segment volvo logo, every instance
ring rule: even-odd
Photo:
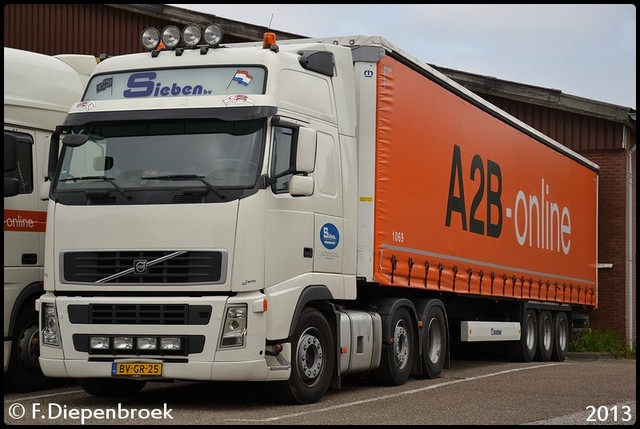
[[[143,259],[141,260],[134,260],[134,274],[141,275],[147,274],[147,265],[148,261]]]

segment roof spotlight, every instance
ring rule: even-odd
[[[190,47],[196,47],[200,41],[202,36],[202,31],[197,25],[191,24],[187,25],[183,31],[182,38],[185,44]]]
[[[164,28],[162,32],[162,40],[165,46],[169,49],[173,49],[177,47],[180,41],[181,32],[177,26],[171,25]]]
[[[160,39],[160,35],[158,29],[151,27],[147,27],[143,32],[141,36],[141,42],[145,49],[149,50],[153,50],[158,46]]]
[[[223,32],[221,27],[215,24],[210,24],[212,25],[207,26],[204,33],[204,37],[207,44],[212,47],[216,47],[220,42],[223,36]]]

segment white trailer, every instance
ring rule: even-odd
[[[44,244],[46,217],[46,204],[38,196],[40,186],[44,179],[43,159],[45,141],[64,118],[72,104],[80,99],[89,74],[96,64],[95,57],[84,55],[60,55],[56,57],[4,47],[4,278],[4,364],[5,386],[13,390],[30,390],[43,387],[46,381],[40,369],[38,359],[39,353],[38,323],[34,300],[43,293]]]

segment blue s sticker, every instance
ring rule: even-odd
[[[334,249],[338,246],[339,242],[339,234],[338,230],[336,226],[330,223],[325,223],[322,227],[320,231],[320,240],[324,247],[330,250]]]

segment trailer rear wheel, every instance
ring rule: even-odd
[[[522,312],[520,320],[521,328],[521,336],[520,341],[512,342],[509,347],[509,358],[514,361],[531,362],[536,354],[537,344],[537,319],[535,311],[530,309],[527,309]]]
[[[290,379],[286,382],[277,382],[275,386],[275,393],[285,402],[297,404],[307,404],[316,402],[326,393],[332,378],[335,359],[335,348],[333,344],[331,330],[327,321],[320,311],[313,308],[307,308],[302,313],[296,326],[292,340],[292,361]]]
[[[553,317],[554,332],[553,343],[553,348],[551,356],[551,360],[556,361],[562,361],[566,360],[567,356],[570,335],[568,318],[566,313],[562,311],[557,311]]]
[[[535,356],[535,360],[545,362],[550,360],[552,352],[554,339],[553,318],[551,312],[545,310],[541,312],[538,318],[537,333],[537,348]]]
[[[385,385],[402,385],[408,380],[412,367],[412,362],[415,351],[414,340],[414,324],[408,310],[403,307],[399,307],[395,312],[391,320],[391,333],[392,337],[383,347],[380,367],[376,369],[372,375],[373,379],[379,383]]]

